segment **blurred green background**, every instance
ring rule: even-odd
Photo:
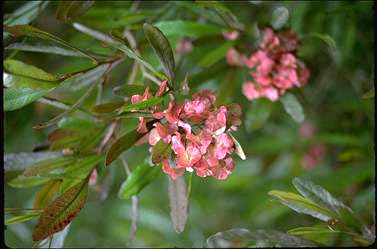
[[[244,71],[227,67],[224,55],[215,64],[204,66],[200,63],[206,55],[226,42],[221,33],[193,38],[193,51],[181,57],[177,78],[182,80],[186,74],[193,75],[198,72],[214,72],[211,77],[189,77],[189,84],[193,92],[197,88],[208,88],[225,93],[226,102],[238,102],[243,108],[243,126],[234,134],[245,150],[247,161],[242,161],[235,157],[236,168],[230,177],[225,181],[208,178],[193,177],[188,220],[185,231],[176,235],[170,221],[167,191],[167,176],[163,175],[146,187],[139,195],[140,221],[134,246],[141,247],[203,247],[207,237],[217,232],[240,227],[251,229],[268,228],[284,231],[299,226],[314,225],[317,221],[313,218],[295,213],[272,199],[266,193],[273,189],[293,191],[291,180],[296,176],[307,176],[345,202],[370,226],[374,225],[374,118],[374,97],[364,96],[373,87],[374,75],[374,34],[372,1],[332,2],[312,1],[247,1],[237,2],[233,1],[224,3],[246,27],[235,45],[238,51],[249,54],[257,47],[259,30],[270,24],[275,8],[284,7],[289,11],[289,18],[285,26],[298,33],[301,41],[297,56],[304,61],[311,72],[309,83],[303,88],[290,90],[302,104],[305,114],[305,124],[298,124],[285,112],[281,102],[272,103],[262,99],[250,102],[241,94],[242,85],[247,76]],[[146,2],[98,1],[77,21],[104,32],[118,31],[127,26],[134,34],[143,57],[158,68],[158,61],[148,45],[141,29],[144,20],[153,23],[169,20],[188,20],[221,26],[225,24],[209,11],[192,2],[177,1],[165,2]],[[123,166],[114,163],[98,181],[106,179],[109,188],[107,197],[100,199],[93,186],[87,205],[71,225],[64,246],[69,247],[125,247],[131,223],[131,202],[118,199],[117,193],[121,183],[126,177]],[[62,111],[37,102],[18,110],[4,113],[4,153],[31,152],[38,145],[44,144],[51,129],[33,130],[31,126],[49,119]],[[111,54],[115,51],[73,29],[71,25],[57,20],[55,14],[57,4],[52,2],[41,12],[32,25],[56,35],[77,47],[104,54]],[[15,58],[37,66],[51,73],[60,75],[79,71],[91,66],[90,61],[79,58],[29,52],[17,52]],[[13,189],[6,183],[21,172],[5,171],[5,207],[32,207],[33,199],[39,187],[28,189]],[[28,247],[32,245],[31,232],[34,221],[8,226],[5,235],[5,243],[11,247]],[[125,83],[132,66],[132,59],[127,59],[114,69],[105,88],[104,102],[120,98],[112,95],[112,88]],[[125,153],[131,169],[148,157],[148,144],[133,148]],[[82,93],[62,89],[50,95],[72,104]],[[314,155],[314,163],[306,167],[304,160],[314,145],[321,146],[321,152]],[[4,14],[11,13],[26,1],[5,1]],[[314,127],[315,131],[313,137],[305,138],[300,131],[303,125]],[[90,108],[96,97],[94,93],[83,107]],[[167,36],[174,45],[179,37]],[[12,42],[15,38],[6,38],[4,46]],[[136,127],[136,120],[124,125]],[[13,50],[5,50],[5,57],[11,54]],[[228,75],[231,70],[236,70],[233,76]],[[141,75],[136,80],[142,81]]]

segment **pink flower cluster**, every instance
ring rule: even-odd
[[[233,138],[228,134],[232,130],[236,130],[240,123],[241,109],[239,105],[233,104],[216,108],[214,105],[216,99],[213,93],[208,90],[204,90],[193,95],[191,100],[186,100],[182,103],[177,103],[173,100],[169,102],[168,107],[162,111],[153,110],[153,116],[156,121],[148,134],[148,141],[151,146],[155,146],[159,143],[163,143],[171,147],[171,153],[161,160],[163,171],[174,179],[183,174],[185,170],[191,172],[195,171],[197,175],[201,177],[212,176],[220,180],[226,179],[229,174],[231,174],[235,166],[231,155],[234,150]],[[144,132],[145,124],[146,120],[141,117],[138,132]],[[142,96],[138,95],[131,97],[139,100],[145,98],[146,94]],[[164,91],[165,86],[161,86],[159,92]]]
[[[298,37],[293,31],[287,31],[276,33],[270,28],[265,28],[263,38],[259,45],[259,49],[248,58],[240,54],[234,49],[230,49],[227,54],[227,61],[229,65],[236,66],[245,66],[250,69],[250,73],[253,79],[244,83],[243,88],[243,94],[250,100],[256,99],[261,97],[265,97],[274,102],[289,89],[293,87],[300,87],[307,83],[310,76],[310,72],[306,67],[304,63],[298,60],[295,55],[298,44]]]

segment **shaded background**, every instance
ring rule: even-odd
[[[167,176],[163,175],[146,187],[139,195],[140,221],[134,246],[163,247],[202,247],[207,237],[217,232],[239,227],[251,229],[270,228],[285,231],[294,227],[315,225],[317,221],[313,218],[295,213],[272,199],[266,193],[273,189],[293,191],[291,180],[296,176],[306,176],[321,185],[354,209],[370,227],[374,224],[374,112],[374,97],[368,98],[363,97],[373,86],[374,53],[372,1],[354,2],[284,2],[244,1],[225,4],[247,28],[235,45],[239,51],[249,54],[257,47],[258,31],[269,24],[274,10],[282,6],[288,9],[290,16],[286,26],[297,32],[302,41],[297,54],[311,71],[311,77],[306,87],[291,90],[303,106],[306,118],[306,128],[309,122],[316,130],[312,138],[305,138],[300,131],[303,124],[297,124],[284,110],[280,102],[271,103],[263,99],[250,102],[241,94],[242,84],[246,78],[246,73],[238,69],[232,78],[227,78],[230,70],[220,70],[210,80],[189,82],[192,91],[196,88],[226,89],[226,101],[241,103],[243,111],[243,124],[235,135],[244,148],[247,158],[246,162],[236,159],[236,168],[231,176],[225,181],[208,178],[193,177],[188,220],[185,231],[181,234],[175,233],[170,221],[167,191]],[[71,225],[65,240],[65,247],[122,247],[126,245],[131,222],[131,202],[116,198],[121,183],[126,177],[123,166],[114,164],[103,177],[109,180],[109,189],[107,197],[100,200],[94,189],[90,192],[88,203]],[[205,10],[193,7],[187,2],[140,2],[95,2],[91,9],[77,20],[93,28],[108,32],[121,29],[126,26],[135,33],[140,51],[147,60],[158,67],[158,62],[144,38],[141,28],[143,22],[148,21],[153,23],[164,20],[188,20],[221,25],[221,19],[216,24]],[[51,129],[33,130],[32,126],[59,114],[60,110],[38,103],[33,103],[21,109],[4,114],[5,153],[31,151],[38,145],[44,144]],[[70,24],[58,21],[55,16],[56,3],[50,3],[32,24],[77,46],[98,53],[114,53],[115,51],[73,29]],[[92,64],[86,59],[28,52],[18,52],[15,58],[42,68],[48,72],[62,75],[88,68]],[[193,40],[193,51],[181,60],[177,78],[182,80],[186,73],[193,73],[208,69],[199,65],[204,56],[226,42],[221,34],[199,37]],[[20,172],[6,172],[5,176],[5,207],[31,207],[35,194],[40,187],[29,189],[13,189],[6,184]],[[32,245],[31,230],[36,220],[8,227],[4,238],[9,247],[28,247]],[[104,96],[104,102],[116,99],[112,94],[111,89],[126,82],[133,60],[126,60],[112,72]],[[149,154],[147,144],[133,148],[125,153],[131,168],[142,162]],[[60,90],[50,95],[72,104],[83,93]],[[22,1],[5,1],[4,14],[10,13],[22,5]],[[210,68],[227,68],[226,62],[224,57]],[[89,109],[96,97],[94,93],[84,106]],[[175,44],[179,37],[169,37],[171,43]],[[128,11],[132,5],[137,6],[137,11]],[[126,124],[136,128],[137,121]],[[14,38],[5,40],[5,45],[9,44]],[[5,50],[5,57],[13,51]],[[313,160],[309,162],[310,153]]]

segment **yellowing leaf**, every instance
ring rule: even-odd
[[[45,207],[51,202],[55,195],[59,190],[59,189],[61,182],[62,181],[56,180],[51,180],[46,184],[45,184],[41,190],[37,193],[34,202],[34,208],[36,209],[40,209]]]
[[[60,196],[49,205],[44,211],[41,215],[36,226],[35,227],[32,235],[33,241],[37,241],[45,239],[53,234],[62,230],[68,225],[79,212],[85,204],[88,192],[88,185],[86,180],[78,184],[69,189]]]

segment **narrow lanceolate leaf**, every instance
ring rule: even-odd
[[[132,131],[124,135],[114,142],[111,146],[106,155],[106,165],[108,165],[116,159],[117,159],[120,154],[130,148],[135,144],[138,139],[142,137],[142,134],[140,134],[135,130]]]
[[[290,208],[299,213],[310,215],[318,219],[322,220],[326,222],[336,218],[332,212],[326,209],[321,207],[307,199],[306,199],[301,196],[291,192],[275,191],[271,191],[267,193],[275,198],[284,205]]]
[[[129,97],[136,94],[140,94],[140,95],[144,92],[146,87],[143,85],[126,85],[126,84],[121,86],[113,88],[113,93],[120,96],[124,96]]]
[[[37,209],[42,209],[46,207],[53,199],[56,193],[60,192],[59,191],[60,186],[61,182],[60,180],[51,180],[46,184],[44,185],[42,189],[39,192],[38,191],[34,200],[34,208]]]
[[[51,172],[51,171],[64,168],[65,166],[75,161],[75,157],[59,157],[61,158],[47,159],[39,162],[29,167],[24,171],[23,175],[27,177],[32,176],[42,176],[47,173]]]
[[[27,188],[36,186],[41,185],[49,181],[49,178],[45,177],[33,176],[32,177],[18,176],[19,177],[15,178],[8,182],[9,185],[15,188]]]
[[[174,228],[177,233],[180,233],[184,231],[185,226],[187,218],[188,208],[187,188],[183,176],[180,176],[173,180],[169,177],[169,184],[168,188],[169,196],[170,212],[171,218]]]
[[[164,69],[165,73],[168,75],[169,81],[172,85],[173,82],[175,70],[175,63],[173,53],[173,51],[170,44],[168,40],[162,32],[156,27],[150,24],[146,23],[144,23],[143,28],[145,34],[154,51],[160,60]]]
[[[73,19],[78,17],[85,13],[95,2],[96,1],[59,1],[59,2],[56,15],[57,19],[65,21]]]
[[[73,164],[66,169],[63,175],[64,178],[79,179],[83,179],[87,177],[87,176],[93,168],[103,160],[103,156],[101,155],[90,155],[92,156],[87,156],[79,159]]]
[[[128,47],[120,41],[119,41],[108,35],[96,30],[87,27],[79,23],[73,23],[73,27],[81,32],[90,36],[111,46],[123,52],[129,57],[134,59],[140,63],[148,69],[157,76],[163,79],[162,75],[147,62]]]
[[[46,81],[57,81],[60,79],[55,76],[46,72],[43,70],[39,68],[29,64],[27,64],[21,61],[12,59],[6,59],[3,64],[6,71],[12,74],[22,76],[29,77],[34,79],[38,79]]]
[[[55,233],[64,229],[76,216],[80,211],[85,204],[88,192],[88,184],[86,179],[73,187],[69,189],[60,196],[49,205],[45,208],[38,221],[38,222],[33,231],[32,237],[34,241],[42,240],[50,236]]]
[[[314,241],[318,243],[323,244],[327,246],[331,246],[332,245],[335,238],[336,237],[343,232],[336,230],[330,230],[329,228],[325,227],[300,227],[289,230],[287,233],[294,236],[298,236],[308,240]]]
[[[234,143],[235,147],[235,152],[242,160],[246,160],[246,157],[241,145],[240,144],[233,136],[233,134],[232,136],[229,132],[229,134],[231,137]]]
[[[128,112],[142,110],[155,106],[159,104],[163,101],[164,98],[162,97],[153,97],[147,100],[143,101],[142,101],[119,108],[118,113],[119,114],[126,112]]]
[[[51,159],[63,156],[64,155],[60,152],[23,152],[19,153],[14,153],[4,154],[4,169],[5,171],[16,170],[22,170],[36,163],[46,159]]]
[[[156,145],[152,147],[152,163],[157,164],[157,163],[161,163],[163,160],[168,158],[172,152],[170,144],[167,144],[162,141],[164,140],[160,140]]]
[[[30,220],[36,217],[41,214],[42,210],[41,211],[37,210],[33,210],[32,212],[28,212],[28,214],[21,215],[10,218],[4,221],[5,225],[11,225],[25,222]]]
[[[120,188],[118,193],[118,197],[121,199],[128,199],[137,194],[145,187],[149,184],[155,179],[159,176],[160,176],[161,170],[160,166],[156,166],[158,165],[152,167],[147,164],[142,164],[136,167],[122,184]]]
[[[26,25],[19,25],[9,26],[5,25],[3,30],[10,33],[14,36],[27,36],[41,39],[51,41],[74,50],[86,57],[91,59],[91,60],[97,64],[97,62],[95,58],[87,54],[83,51],[71,45],[58,37],[55,36],[47,32],[41,30],[32,26]]]
[[[301,105],[293,94],[289,93],[286,94],[280,98],[281,101],[285,110],[292,118],[294,120],[298,123],[300,123],[304,121],[305,117],[302,105]]]
[[[47,94],[50,90],[42,89],[31,89],[23,88],[25,89],[11,88],[5,88],[4,91],[4,97],[3,101],[4,107],[4,111],[12,111],[23,107],[31,103]]]
[[[100,113],[107,113],[112,112],[124,105],[126,103],[122,100],[120,101],[116,101],[100,104],[99,105],[95,105],[92,109],[93,112]]]
[[[85,99],[88,98],[97,85],[98,84],[92,84],[86,92],[80,97],[76,103],[71,106],[71,108],[65,111],[48,121],[44,123],[39,124],[33,127],[35,129],[40,129],[48,127],[55,124],[62,118],[78,109]]]

